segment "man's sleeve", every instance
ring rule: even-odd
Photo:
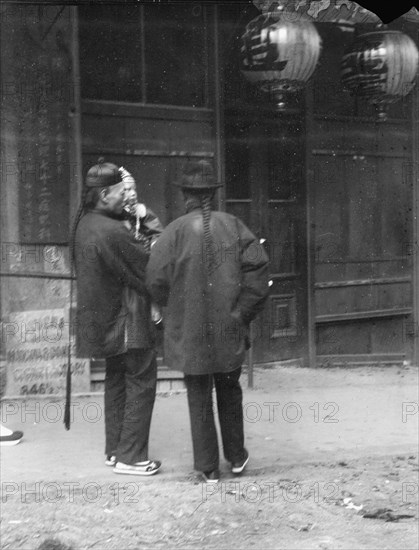
[[[237,218],[237,224],[240,242],[240,255],[242,279],[242,287],[235,310],[239,318],[246,324],[250,323],[262,310],[269,295],[269,259],[262,245],[254,234]]]
[[[102,248],[102,257],[108,269],[116,275],[124,285],[134,289],[141,294],[146,294],[145,277],[145,272],[148,258],[148,254],[142,245],[136,241],[127,228],[121,224],[120,229],[107,236],[104,246]]]
[[[146,283],[147,289],[154,301],[161,307],[166,306],[169,297],[172,273],[173,245],[171,237],[170,229],[166,228],[152,247],[146,271]]]

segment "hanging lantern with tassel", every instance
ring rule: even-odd
[[[344,86],[353,94],[366,100],[378,109],[378,120],[384,121],[387,117],[386,108],[391,104],[396,102],[410,93],[414,86],[418,67],[419,53],[415,43],[410,37],[399,31],[393,31],[383,30],[359,35],[353,42],[343,57],[341,67],[341,76]]]
[[[287,17],[281,18],[281,8],[258,16],[248,24],[242,37],[241,56],[241,69],[242,73],[248,81],[257,85],[274,99],[278,109],[284,109],[286,96],[302,89],[315,70],[321,52],[321,39],[313,23],[301,16],[294,21]]]

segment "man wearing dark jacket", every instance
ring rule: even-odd
[[[160,306],[166,306],[164,346],[165,356],[173,368],[184,372],[190,413],[195,469],[202,471],[206,482],[217,482],[219,477],[219,453],[212,404],[212,388],[215,383],[218,411],[225,458],[230,462],[233,473],[240,474],[246,466],[249,456],[244,444],[242,393],[239,379],[247,345],[249,324],[262,309],[268,295],[268,257],[256,237],[238,218],[223,212],[211,211],[211,200],[215,190],[220,184],[215,182],[212,165],[206,160],[187,163],[180,185],[184,195],[187,213],[168,225],[152,248],[147,270],[147,286],[152,297]]]
[[[136,475],[153,475],[160,469],[160,462],[148,460],[148,445],[151,417],[156,394],[157,366],[153,344],[150,312],[141,316],[142,324],[140,328],[142,335],[141,347],[130,349],[128,345],[127,328],[127,307],[123,299],[125,288],[135,289],[147,309],[150,300],[145,285],[145,272],[148,255],[143,246],[138,243],[123,223],[123,211],[125,196],[122,178],[117,165],[102,162],[88,170],[86,181],[87,190],[84,202],[84,214],[77,225],[74,245],[77,282],[77,312],[76,333],[77,353],[78,357],[102,358],[106,359],[105,404],[106,464],[114,467],[114,472]]]

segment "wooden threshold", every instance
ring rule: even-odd
[[[349,367],[372,366],[382,366],[403,365],[406,361],[406,354],[402,353],[379,353],[375,354],[359,354],[337,355],[318,355],[316,358],[316,367]]]

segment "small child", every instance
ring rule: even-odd
[[[142,203],[139,203],[137,193],[135,180],[131,174],[121,166],[119,170],[125,189],[125,204],[124,211],[126,219],[125,221],[126,225],[134,235],[135,239],[140,242],[148,252],[149,252],[163,230],[163,226],[156,215]],[[160,309],[155,303],[151,303],[151,316],[154,323],[157,328],[162,328],[162,314]]]

